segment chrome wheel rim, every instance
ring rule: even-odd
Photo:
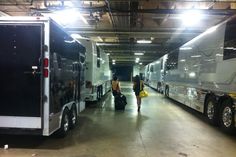
[[[64,118],[64,130],[65,132],[68,131],[69,125],[69,119],[67,113]]]
[[[73,108],[72,115],[72,120],[73,126],[76,122],[76,112]]]
[[[214,113],[214,106],[212,102],[211,101],[208,103],[207,110],[207,115],[209,119],[213,119]]]
[[[232,109],[229,107],[225,107],[222,114],[222,119],[223,123],[226,127],[230,127],[232,123]]]

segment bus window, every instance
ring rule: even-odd
[[[224,50],[224,54],[223,59],[225,60],[229,59],[236,58],[236,18],[233,18],[233,19],[228,22],[227,21],[225,32]]]
[[[97,67],[100,68],[100,59],[101,61],[100,56],[101,58],[100,53],[100,49],[97,47],[96,46],[97,52]]]
[[[150,72],[154,72],[154,68],[153,65],[150,65]]]
[[[178,55],[179,51],[177,50],[175,50],[175,51],[169,54],[168,55],[167,61],[166,64],[166,69],[168,70],[172,70],[177,69],[178,65]]]

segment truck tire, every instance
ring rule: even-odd
[[[216,125],[217,123],[218,117],[217,104],[216,100],[214,96],[209,96],[206,101],[205,104],[205,114],[209,123],[213,125]]]
[[[77,124],[78,120],[77,109],[75,105],[73,105],[70,111],[70,124],[69,124],[71,129],[75,128]]]
[[[67,134],[69,130],[69,110],[66,108],[65,108],[62,115],[61,126],[59,130],[58,131],[57,135],[60,137],[65,137]]]
[[[220,108],[220,118],[219,120],[220,126],[223,130],[225,132],[229,133],[233,133],[235,128],[234,127],[235,122],[234,115],[234,110],[232,102],[230,99],[227,99],[223,101]]]

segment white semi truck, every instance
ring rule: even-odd
[[[83,75],[83,64],[85,56],[85,48],[80,44],[74,40],[57,25],[52,19],[43,17],[0,17],[0,71],[1,75],[0,80],[0,129],[2,133],[7,133],[20,134],[24,133],[29,134],[36,134],[46,136],[50,135],[57,131],[62,136],[66,135],[69,129],[75,127],[78,117],[79,110],[84,106],[84,102],[81,98],[81,88],[84,84]]]

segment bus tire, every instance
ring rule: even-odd
[[[76,108],[75,104],[74,104],[71,109],[70,112],[70,127],[71,129],[75,128],[78,122],[77,108]]]
[[[65,137],[67,134],[69,130],[69,110],[66,108],[65,108],[62,115],[61,126],[59,130],[58,131],[57,135],[60,137]]]
[[[235,129],[234,126],[235,122],[234,115],[234,110],[232,102],[230,99],[226,99],[221,103],[220,112],[220,117],[219,122],[220,126],[224,132],[231,133],[233,133]]]
[[[213,125],[216,125],[217,123],[218,116],[216,115],[218,115],[217,108],[217,102],[214,96],[209,96],[206,101],[205,104],[205,114],[209,123]]]
[[[169,86],[166,86],[165,89],[165,96],[168,97],[169,97]]]

